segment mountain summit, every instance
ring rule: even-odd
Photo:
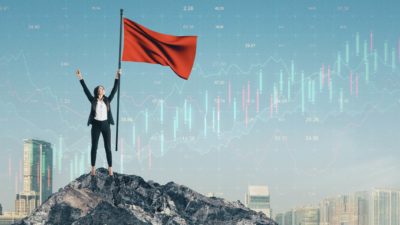
[[[196,192],[184,186],[171,182],[161,185],[152,181],[146,182],[139,176],[114,173],[114,176],[108,176],[108,171],[104,168],[98,168],[95,176],[84,174],[52,195],[29,216],[20,221],[17,225],[30,224],[72,224],[76,225],[97,224],[117,225],[126,224],[139,225],[158,224],[181,225],[204,224],[215,225],[219,224],[278,225],[273,221],[269,219],[263,214],[252,211],[239,202],[230,202],[221,198],[207,197]]]

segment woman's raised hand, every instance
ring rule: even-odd
[[[121,69],[118,69],[116,73],[116,78],[114,79],[119,79],[121,74]]]
[[[80,80],[82,80],[83,79],[81,73],[79,69],[77,69],[76,74],[77,78]]]

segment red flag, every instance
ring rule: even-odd
[[[184,79],[188,79],[195,59],[197,36],[175,36],[163,34],[153,31],[145,27],[126,18],[124,18],[124,43],[122,61],[146,62],[147,63],[160,64],[164,66],[168,66],[179,76]]]

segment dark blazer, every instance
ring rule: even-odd
[[[80,82],[86,95],[88,99],[91,103],[91,109],[88,120],[87,125],[89,126],[93,122],[96,112],[97,99],[93,96],[92,95],[86,85],[83,79],[81,79]],[[119,84],[119,79],[115,79],[114,85],[109,96],[108,97],[104,96],[103,95],[103,100],[105,103],[107,107],[107,120],[110,124],[114,125],[114,121],[112,115],[110,104],[118,88]]]

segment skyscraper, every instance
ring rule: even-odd
[[[283,225],[293,225],[293,211],[291,210],[289,211],[287,211],[284,215],[284,220],[283,218],[284,222]]]
[[[321,215],[320,221],[320,225],[344,225],[342,224],[351,225],[368,225],[368,192],[358,192],[357,193],[348,195],[341,195],[337,197],[333,198],[328,198],[323,200],[320,205],[320,211]]]
[[[255,211],[262,212],[270,219],[272,215],[272,211],[270,205],[270,195],[269,193],[268,186],[248,186],[248,191],[245,196],[245,206]]]
[[[294,210],[293,215],[294,223],[292,224],[299,225],[319,225],[320,217],[319,213],[319,209],[318,207],[314,207],[308,206],[310,207],[305,207],[297,208]]]
[[[279,223],[277,224],[280,225],[284,225],[284,215],[283,213],[280,213],[276,214],[275,218],[275,222]]]
[[[52,182],[53,178],[52,174],[53,170],[53,153],[51,144],[44,141],[32,139],[26,139],[24,142],[24,169],[23,188],[23,192],[16,195],[15,208],[17,214],[28,214],[48,198],[52,193]]]
[[[371,192],[370,207],[370,217],[371,225],[400,225],[400,190],[386,189],[376,189]]]

